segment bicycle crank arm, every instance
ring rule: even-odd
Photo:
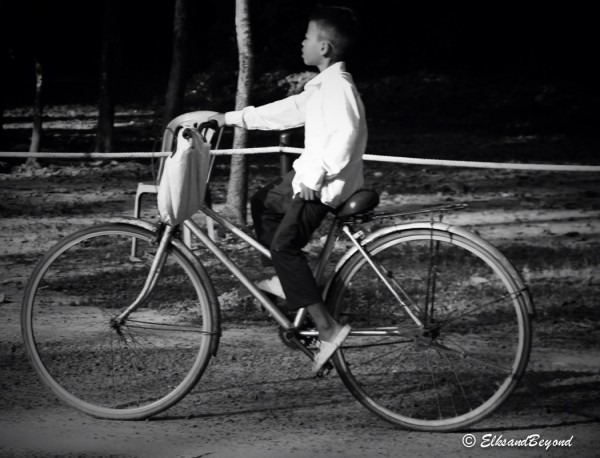
[[[286,341],[296,346],[306,354],[311,360],[315,360],[315,354],[309,349],[297,338],[295,330],[292,328],[284,331],[283,337],[284,337]],[[318,335],[315,330],[315,335]]]
[[[291,343],[296,346],[301,350],[313,361],[314,361],[317,355],[305,346],[297,337],[296,331],[294,329],[290,329],[284,332],[283,337],[288,343]],[[330,359],[315,375],[317,378],[321,378],[329,374],[333,369],[333,364]],[[318,337],[318,332],[315,330],[307,330],[305,331],[300,331],[299,334],[303,336]]]

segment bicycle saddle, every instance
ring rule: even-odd
[[[343,219],[359,214],[365,213],[375,208],[379,203],[379,196],[375,191],[362,189],[355,192],[351,197],[338,207],[334,213],[338,218]]]

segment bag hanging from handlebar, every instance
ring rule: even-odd
[[[183,128],[178,135],[176,151],[166,159],[158,191],[158,207],[161,220],[166,223],[173,226],[180,224],[194,214],[204,203],[210,160],[210,146],[196,129],[186,129],[191,135],[191,142],[183,137]]]

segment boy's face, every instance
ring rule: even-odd
[[[322,63],[323,55],[323,41],[320,36],[320,30],[318,26],[314,21],[309,21],[308,28],[305,37],[302,43],[302,55],[304,63],[309,66],[318,66]]]

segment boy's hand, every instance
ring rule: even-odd
[[[320,196],[320,192],[312,189],[308,187],[302,183],[300,183],[300,197],[305,200],[308,201],[318,200]]]
[[[211,116],[206,120],[216,120],[218,124],[219,127],[223,127],[225,124],[225,114],[223,113],[218,113],[216,114]]]
[[[184,123],[178,133],[177,143],[177,147],[176,151],[178,155],[179,154],[186,149],[194,146],[193,143],[193,137],[186,137],[184,133],[187,128],[194,129],[193,125],[189,125]]]

